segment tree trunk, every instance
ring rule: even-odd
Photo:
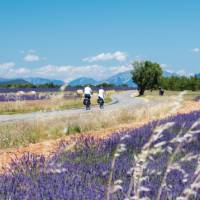
[[[139,95],[142,96],[144,95],[145,89],[143,88],[142,87],[139,91]]]

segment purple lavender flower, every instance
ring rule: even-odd
[[[138,162],[139,165],[143,166],[138,188],[139,192],[134,189],[129,193],[133,196],[137,193],[140,198],[147,197],[153,200],[157,199],[158,191],[161,192],[160,199],[164,200],[169,198],[174,199],[185,195],[185,189],[190,188],[192,184],[196,179],[196,172],[198,165],[198,156],[200,153],[200,126],[197,122],[195,127],[195,123],[200,117],[200,112],[193,112],[188,114],[179,115],[162,120],[152,122],[140,128],[135,129],[125,132],[113,133],[112,136],[104,140],[96,140],[91,137],[82,137],[76,144],[75,150],[66,152],[63,147],[66,144],[62,143],[61,148],[54,156],[46,159],[44,157],[26,154],[19,160],[12,163],[9,174],[0,175],[0,199],[34,199],[39,200],[46,199],[103,200],[106,194],[112,159],[118,146],[123,143],[126,148],[116,160],[111,183],[120,182],[120,188],[110,195],[110,200],[121,199],[125,199],[134,168],[132,169],[134,157],[137,159],[145,149],[145,144],[149,151],[145,161]],[[168,128],[163,131],[155,138],[155,128],[168,123],[174,123]],[[189,198],[197,200],[200,196],[200,190],[196,189],[196,197],[190,195]],[[147,145],[150,140],[153,141]],[[126,135],[127,137],[121,138]]]

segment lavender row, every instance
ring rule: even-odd
[[[59,92],[60,90],[60,88],[0,88],[0,93],[15,93],[21,91],[25,92],[29,92],[34,91],[39,93],[46,92]],[[134,88],[126,87],[116,87],[112,88],[103,88],[108,91],[109,90],[114,90],[118,91],[123,90],[131,90]],[[77,91],[77,89],[82,89],[84,88],[68,87],[63,91]],[[96,91],[99,89],[95,87],[94,86],[93,90]]]
[[[53,157],[46,159],[44,157],[27,154],[21,159],[13,163],[10,169],[10,174],[0,176],[0,199],[33,199],[40,200],[44,199],[49,200],[59,199],[74,200],[98,200],[145,199],[155,200],[180,199],[191,199],[196,200],[200,199],[199,181],[200,183],[199,170],[200,138],[200,111],[188,114],[180,115],[159,121],[155,121],[140,128],[131,130],[126,132],[120,132],[113,134],[110,138],[103,140],[96,140],[90,137],[84,137],[80,138],[72,152],[65,151],[66,144],[62,143],[60,149]]]
[[[198,101],[196,102],[200,101],[200,96],[196,96],[198,97],[195,97],[195,101]]]
[[[28,95],[24,94],[19,96],[14,95],[16,94],[11,94],[7,95],[8,94],[4,95],[0,95],[0,102],[17,101],[32,100],[41,100],[48,99],[51,97],[48,95]]]

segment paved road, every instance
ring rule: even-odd
[[[0,123],[11,121],[30,120],[35,120],[39,118],[59,117],[62,116],[69,116],[75,114],[85,113],[85,114],[93,112],[100,109],[96,106],[95,106],[89,111],[87,111],[84,109],[83,108],[79,109],[62,110],[43,112],[36,112],[20,114],[8,115],[0,115]],[[108,104],[105,105],[104,110],[114,110],[120,108],[126,107],[132,105],[137,107],[145,104],[145,101],[143,99],[135,98],[133,95],[134,91],[129,91],[117,94],[116,94],[112,96],[112,102]]]

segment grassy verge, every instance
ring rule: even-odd
[[[61,110],[75,108],[79,108],[83,107],[82,98],[80,97],[76,97],[68,99],[63,98],[62,94],[56,96],[51,99],[40,100],[26,101],[6,102],[1,102],[0,105],[0,114],[11,114],[24,113],[40,111],[46,111]],[[106,97],[105,98],[105,102],[108,103],[112,101],[111,96],[114,93],[112,92],[108,92]],[[97,105],[97,94],[94,94],[93,98],[91,100],[92,105]]]
[[[151,100],[156,98],[157,99],[164,99],[170,97],[176,96],[181,93],[179,92],[181,91],[167,91],[166,89],[164,96],[159,96],[159,92],[154,90],[153,92],[152,90],[152,92],[148,90],[147,92],[146,90],[144,96],[141,97]],[[200,91],[187,91],[187,92],[184,96],[184,100],[192,100],[196,97],[200,95]]]
[[[104,130],[111,127],[116,128],[124,124],[139,123],[152,120],[157,119],[166,115],[170,110],[173,106],[173,102],[170,103],[166,102],[160,102],[154,106],[149,107],[148,104],[144,105],[139,108],[132,107],[132,106],[111,111],[101,111],[86,113],[75,115],[68,117],[62,117],[54,119],[42,118],[35,121],[29,121],[9,122],[0,124],[0,149],[4,149],[13,147],[26,146],[32,143],[37,143],[45,140],[61,138],[73,134],[77,134],[95,131],[100,130]]]

